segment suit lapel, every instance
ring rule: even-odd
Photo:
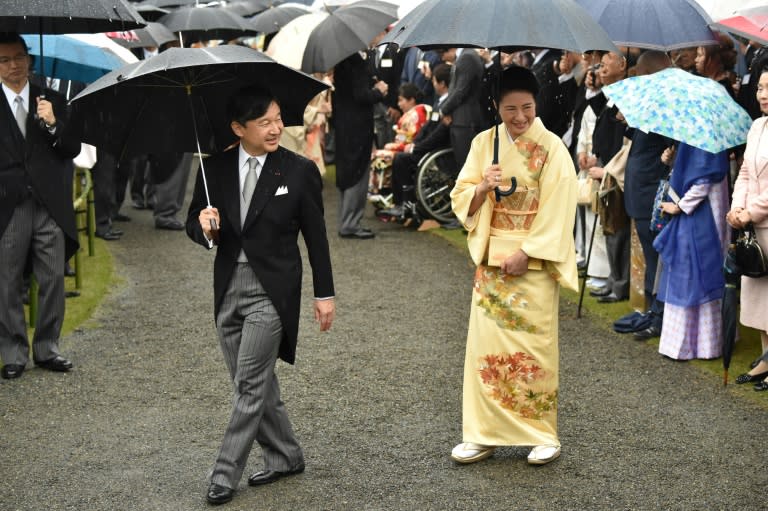
[[[283,179],[281,164],[280,148],[276,151],[268,154],[261,172],[255,189],[251,199],[247,215],[243,224],[242,232],[245,232],[263,210],[268,202],[274,195],[276,191]]]
[[[221,191],[223,202],[225,215],[235,232],[239,235],[241,226],[240,217],[240,199],[239,180],[238,157],[238,150],[234,149],[227,152],[229,158],[222,164],[220,169],[211,169],[211,172],[217,172],[216,177],[221,184]],[[217,208],[217,203],[212,205]]]

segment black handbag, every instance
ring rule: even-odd
[[[749,224],[740,232],[735,244],[735,260],[742,275],[755,278],[768,275],[768,261],[762,248],[759,244],[752,224]]]

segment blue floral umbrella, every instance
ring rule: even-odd
[[[696,76],[676,68],[669,68],[650,75],[628,78],[603,88],[605,95],[616,104],[629,125],[647,132],[653,132],[710,152],[716,153],[745,143],[752,120],[745,110],[734,101],[723,86],[713,80]]]

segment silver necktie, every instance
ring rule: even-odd
[[[15,117],[20,130],[21,130],[23,136],[26,136],[26,126],[27,112],[24,107],[23,100],[21,96],[17,96],[15,99],[16,106]]]
[[[249,170],[246,176],[244,183],[242,192],[245,203],[249,204],[258,180],[258,172],[259,162],[257,158],[253,157],[248,159],[249,166]]]

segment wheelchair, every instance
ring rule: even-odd
[[[453,219],[450,194],[455,184],[459,171],[451,148],[442,148],[429,153],[423,156],[418,165],[415,189],[417,211],[442,223],[448,222]]]

